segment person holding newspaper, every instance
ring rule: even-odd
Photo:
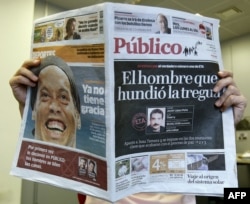
[[[221,78],[216,84],[213,91],[217,93],[223,89],[226,88],[222,96],[215,102],[215,106],[223,112],[229,107],[233,107],[234,119],[235,125],[242,119],[243,115],[245,109],[247,104],[247,100],[237,87],[233,79],[233,73],[226,71],[220,71],[217,75]],[[25,105],[25,101],[27,94],[27,86],[34,87],[39,86],[38,76],[31,71],[32,67],[36,67],[40,65],[41,61],[37,59],[25,61],[22,65],[12,77],[9,81],[10,86],[12,90],[13,94],[19,105],[19,109],[22,116]],[[139,193],[124,198],[116,202],[116,204],[134,203],[143,204],[195,204],[195,196],[193,195],[172,194],[156,193]],[[86,196],[82,194],[78,194],[78,199],[80,204],[105,204],[110,203],[91,196]]]

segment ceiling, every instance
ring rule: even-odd
[[[220,37],[220,42],[225,41],[241,36],[245,35],[250,33],[250,0],[112,0],[109,1],[101,0],[45,0],[49,3],[66,10],[74,9],[88,6],[99,3],[106,2],[128,3],[133,4],[141,5],[154,6],[180,10],[196,14],[197,12],[201,15],[210,17],[220,19],[220,31],[219,29]],[[222,14],[219,14],[224,11],[226,11]]]

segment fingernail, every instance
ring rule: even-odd
[[[41,60],[39,59],[33,59],[35,60],[32,62],[37,63]]]
[[[213,90],[213,92],[217,93],[218,92],[218,88],[216,87],[214,87]]]
[[[221,104],[219,100],[218,99],[215,103],[216,106],[219,107],[221,106]]]

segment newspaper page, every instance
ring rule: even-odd
[[[71,101],[75,113],[70,113],[65,104],[69,105],[66,96],[50,92],[50,88],[55,91],[61,78],[52,73],[44,77],[47,67],[43,68],[39,73],[38,91],[29,90],[24,113],[17,150],[12,167],[11,174],[26,179],[66,188],[114,202],[131,194],[143,192],[155,192],[223,196],[224,187],[237,187],[236,157],[233,115],[231,108],[222,114],[213,104],[221,96],[222,92],[214,93],[213,88],[218,79],[217,72],[223,68],[218,34],[219,20],[174,10],[162,8],[110,3],[105,3],[61,13],[36,20],[32,37],[32,58],[51,59],[56,56],[63,60],[74,74],[63,83],[68,85]],[[63,142],[72,131],[74,142]],[[69,22],[73,23],[74,31],[69,35]],[[43,84],[50,84],[44,88],[39,88]],[[64,75],[68,72],[63,69]],[[74,87],[78,91],[72,91]]]

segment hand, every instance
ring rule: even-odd
[[[215,106],[220,108],[222,112],[226,110],[227,108],[231,106],[233,107],[234,119],[234,123],[236,124],[242,119],[244,112],[245,109],[247,105],[247,99],[242,95],[240,91],[237,87],[233,79],[233,75],[231,72],[227,71],[222,71],[218,72],[218,77],[219,75],[220,79],[216,84],[213,90],[216,93],[220,91],[224,88],[226,88],[226,89],[220,98],[215,102]]]
[[[38,59],[34,60],[28,60],[23,63],[23,64],[11,78],[9,81],[13,94],[15,98],[18,102],[19,104],[19,108],[21,115],[22,115],[25,104],[25,102],[27,94],[27,87],[29,86],[33,87],[36,86],[36,82],[38,81],[38,77],[31,72],[30,69],[31,68],[40,64],[40,60]]]

